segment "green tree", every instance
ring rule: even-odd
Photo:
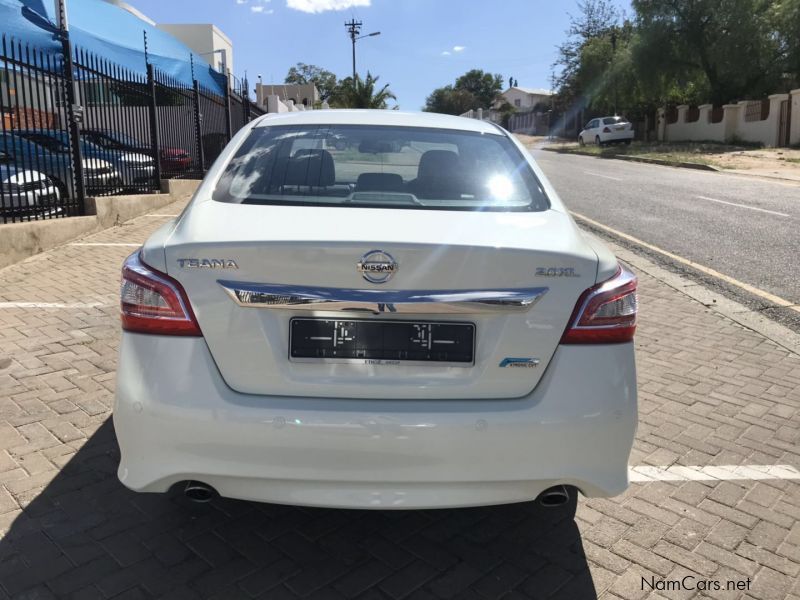
[[[503,79],[501,75],[497,74],[491,74],[478,69],[473,69],[456,79],[454,89],[466,91],[472,94],[479,104],[478,106],[482,108],[488,108],[492,106],[497,99],[503,87]]]
[[[557,47],[557,57],[554,65],[554,85],[562,102],[571,103],[581,98],[587,83],[587,70],[583,60],[602,51],[598,48],[586,50],[594,40],[606,38],[610,41],[610,36],[620,19],[619,9],[608,0],[584,0],[578,3],[579,12],[577,15],[569,14],[570,25],[566,33],[568,38]],[[591,74],[596,79],[598,75]]]
[[[478,107],[477,102],[473,94],[465,90],[458,90],[450,85],[435,89],[427,98],[424,111],[444,114],[459,115],[470,110]]]
[[[633,0],[640,46],[638,56],[641,73],[653,68],[684,85],[689,81],[698,81],[706,89],[707,99],[716,104],[721,104],[745,97],[758,97],[778,91],[789,67],[790,55],[798,43],[799,29],[785,25],[796,13],[796,0]]]
[[[284,82],[288,84],[299,84],[303,85],[313,83],[319,91],[321,100],[326,100],[332,95],[338,84],[336,75],[332,72],[324,69],[320,67],[299,62],[294,66],[290,68],[285,78]]]
[[[454,85],[448,85],[435,89],[427,98],[423,111],[447,114],[459,115],[472,109],[492,107],[498,99],[503,86],[503,79],[501,75],[487,73],[478,69],[473,69],[457,78]]]
[[[388,83],[377,89],[378,76],[373,77],[368,70],[366,77],[363,81],[358,74],[355,78],[349,77],[341,81],[333,93],[330,100],[332,106],[340,108],[386,109],[390,100],[396,100],[396,96],[390,91]]]

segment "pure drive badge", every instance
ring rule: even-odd
[[[518,357],[506,357],[499,363],[499,367],[504,368],[508,367],[513,368],[536,368],[540,362],[540,360],[536,358]]]

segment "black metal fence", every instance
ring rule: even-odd
[[[162,178],[201,178],[234,134],[263,111],[250,101],[245,84],[238,90],[228,89],[221,95],[198,84],[186,85],[144,63],[141,72],[131,71],[77,48],[68,61],[62,52],[40,50],[2,36],[0,48],[0,223],[83,215],[86,196],[157,192]]]

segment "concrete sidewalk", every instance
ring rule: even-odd
[[[471,598],[715,598],[800,599],[800,357],[640,270],[641,317],[637,343],[641,421],[631,461],[635,483],[617,499],[585,500],[560,509],[545,510],[530,503],[495,508],[401,512],[335,511],[218,500],[204,510],[185,506],[181,497],[129,493],[115,478],[118,455],[110,419],[119,333],[117,299],[120,263],[148,234],[182,209],[178,203],[0,271],[0,598],[318,598],[402,599]]]

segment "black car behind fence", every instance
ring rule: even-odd
[[[91,196],[154,192],[159,190],[161,178],[201,178],[233,135],[241,127],[264,112],[249,100],[246,81],[236,91],[226,84],[223,96],[198,84],[187,85],[145,63],[140,73],[128,70],[78,48],[72,53],[72,78],[68,77],[69,61],[58,51],[37,49],[2,36],[0,52],[0,223],[34,220],[84,214],[85,198]]]

